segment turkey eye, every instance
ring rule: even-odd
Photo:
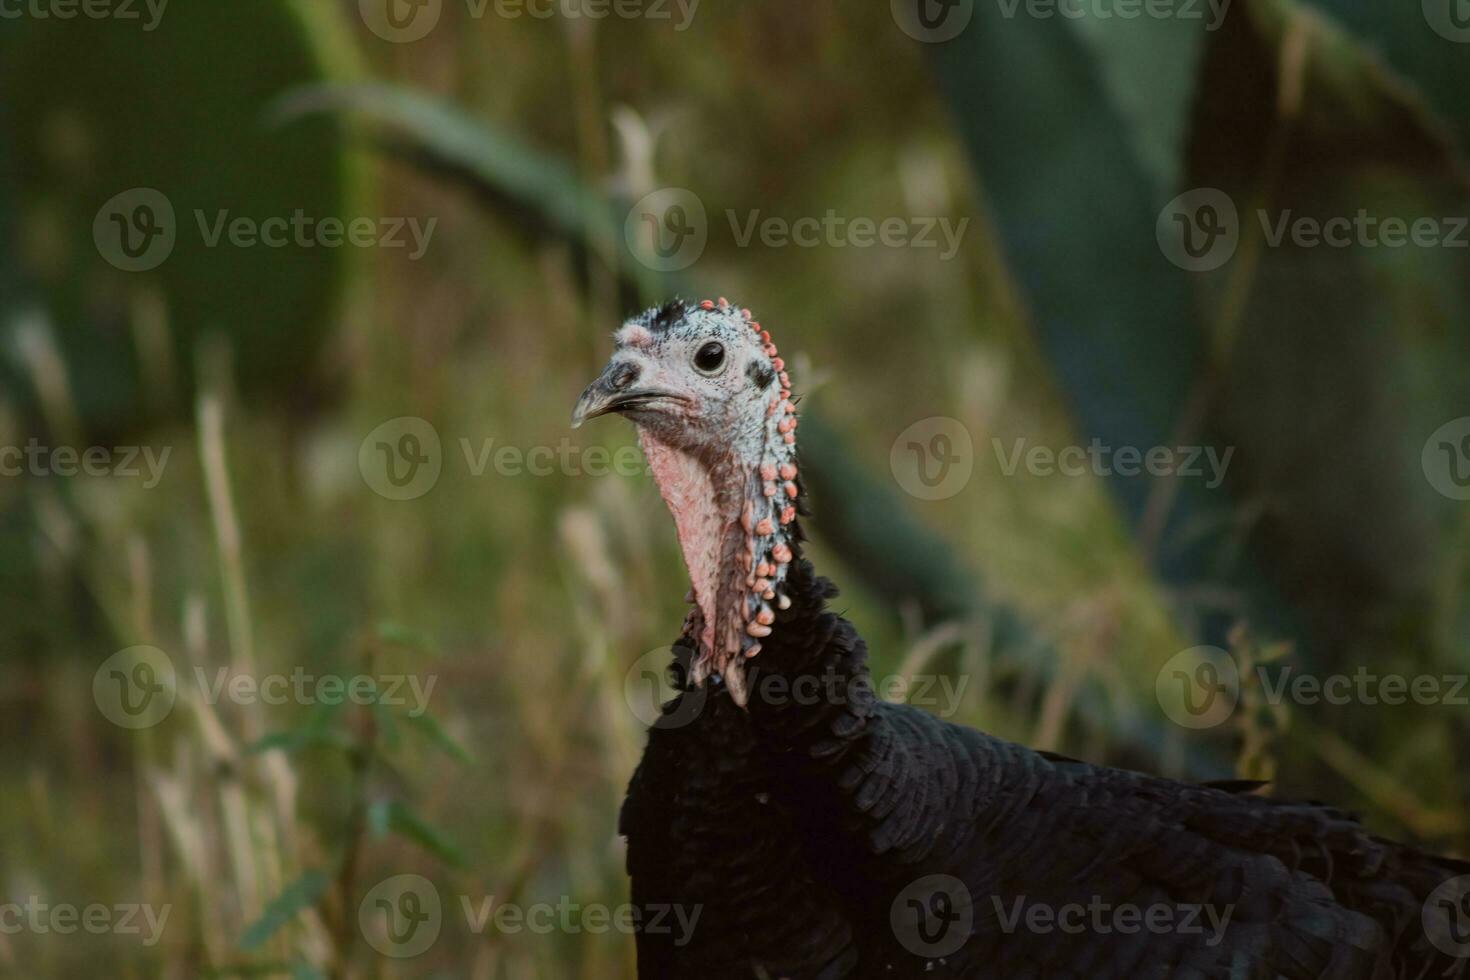
[[[707,342],[699,349],[694,358],[694,366],[704,374],[713,374],[718,372],[725,362],[725,350],[719,342]]]

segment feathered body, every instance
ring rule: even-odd
[[[1470,927],[1470,899],[1461,925],[1456,905],[1470,890],[1470,866],[1371,836],[1348,814],[1326,806],[1284,803],[1253,795],[1250,785],[1194,786],[1039,753],[874,697],[863,644],[852,625],[826,607],[836,590],[802,558],[799,522],[783,521],[781,588],[759,623],[746,591],[750,535],[733,500],[703,509],[735,524],[686,536],[680,508],[664,485],[697,588],[674,669],[684,691],[653,728],[621,814],[634,904],[649,910],[645,924],[674,904],[699,916],[692,932],[646,928],[637,939],[640,978],[666,978],[1177,978],[1233,980],[1364,980],[1470,976],[1470,964],[1442,935],[1432,942],[1425,926]],[[712,650],[711,616],[758,624],[759,649]],[[642,415],[646,395],[614,399],[589,387],[576,419],[629,405],[644,434],[669,423]],[[689,312],[680,304],[647,313],[636,325],[666,319],[677,332]],[[726,466],[730,453],[683,444],[686,455]],[[726,613],[699,584],[736,590]],[[696,384],[683,390],[695,411],[712,412]],[[765,494],[758,479],[755,491],[714,475],[730,494]],[[732,576],[694,567],[704,561],[732,563]],[[718,336],[707,322],[695,322],[688,337]]]

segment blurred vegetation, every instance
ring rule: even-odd
[[[467,929],[458,901],[619,903],[627,896],[615,814],[644,737],[623,685],[630,664],[674,638],[687,584],[662,504],[646,475],[476,473],[468,458],[492,446],[629,449],[629,426],[565,427],[570,404],[607,355],[606,335],[632,307],[677,292],[749,303],[781,343],[801,393],[817,564],[844,587],[843,609],[868,638],[878,674],[944,673],[967,680],[956,720],[1034,745],[1185,776],[1247,775],[1361,808],[1375,829],[1466,852],[1470,730],[1465,708],[1278,708],[1249,683],[1231,725],[1193,733],[1167,723],[1154,697],[1161,664],[1198,642],[1230,647],[1240,663],[1435,675],[1468,670],[1466,508],[1434,492],[1419,469],[1423,440],[1469,405],[1465,251],[1264,248],[1247,208],[1290,208],[1301,214],[1465,215],[1470,49],[1430,32],[1413,3],[1239,1],[1219,31],[1191,22],[1005,18],[984,2],[960,38],[929,46],[904,36],[883,5],[702,5],[685,32],[670,21],[504,18],[446,2],[439,26],[415,43],[388,43],[364,26],[356,0],[214,0],[169,7],[153,32],[119,21],[6,20],[0,58],[0,445],[146,446],[170,452],[164,479],[0,477],[0,900],[171,906],[156,947],[128,935],[0,934],[0,974],[22,976],[319,976],[632,977],[627,935]],[[1086,445],[1093,437],[1115,446],[1208,444],[1237,452],[1224,490],[1183,481],[1003,474],[992,445]],[[776,216],[942,216],[971,223],[955,259],[917,248],[739,248],[725,211]],[[261,219],[295,213],[436,220],[429,249],[206,246],[192,226],[195,209]],[[386,705],[210,704],[193,683],[194,669],[434,678],[427,716]],[[1220,272],[1190,275],[1165,260],[1154,235],[1160,209],[1197,185],[1226,189],[1243,212],[1240,255]],[[929,503],[901,494],[886,466],[896,435],[927,416],[958,418],[974,436],[975,472],[962,494]],[[692,269],[653,273],[622,238],[628,206],[663,185],[692,188],[710,209],[710,246]],[[373,885],[395,874],[426,875],[446,901],[444,934],[415,960],[380,957],[358,927],[359,905]],[[179,671],[178,706],[159,726],[133,732],[110,723],[93,699],[93,674],[114,652],[142,644],[165,650]],[[428,419],[442,439],[443,473],[429,494],[401,502],[374,494],[358,470],[359,446],[378,425],[404,415]],[[94,214],[116,193],[157,187],[178,211],[179,244],[156,270],[123,272],[92,241]]]

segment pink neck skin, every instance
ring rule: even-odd
[[[674,518],[679,544],[689,573],[697,613],[692,614],[700,647],[694,678],[697,683],[714,671],[722,674],[735,692],[743,692],[743,677],[739,670],[745,627],[746,576],[743,566],[747,537],[740,523],[749,479],[733,457],[712,462],[663,443],[645,430],[639,438],[662,496]]]

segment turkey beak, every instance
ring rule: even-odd
[[[606,366],[600,376],[585,389],[574,408],[571,418],[571,427],[576,429],[589,419],[617,411],[657,395],[657,392],[635,386],[640,373],[638,366],[627,361],[613,360]]]

